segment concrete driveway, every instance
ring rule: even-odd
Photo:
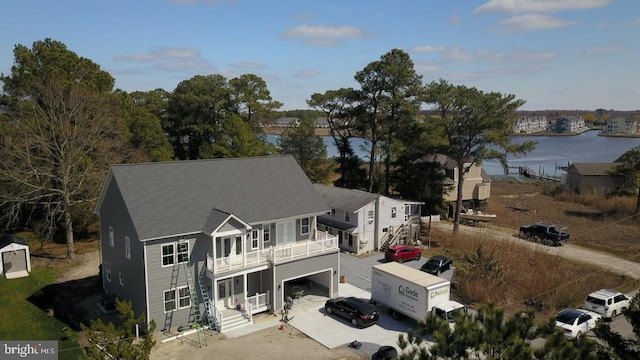
[[[365,328],[358,328],[353,326],[347,320],[327,314],[324,308],[324,304],[315,304],[305,304],[298,307],[294,306],[290,313],[290,319],[289,324],[326,347],[330,349],[349,344],[355,340],[363,344],[361,350],[371,355],[381,346],[386,345],[395,347],[400,350],[397,345],[398,335],[406,334],[407,328],[416,328],[416,322],[410,319],[393,320],[384,309],[380,314],[379,323]],[[370,299],[370,292],[361,289],[349,284],[339,284],[339,290],[340,296],[348,297],[352,296],[366,299]]]

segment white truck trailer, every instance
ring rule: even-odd
[[[466,309],[464,305],[450,299],[450,281],[407,266],[396,262],[390,262],[372,267],[371,290],[371,300],[375,303],[389,308],[394,319],[399,319],[402,314],[418,321],[424,321],[427,314],[432,313],[452,322],[456,311],[460,309]]]

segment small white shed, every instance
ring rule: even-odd
[[[0,238],[0,275],[4,275],[8,279],[24,277],[28,276],[31,270],[29,246],[25,240],[14,235],[5,235]]]

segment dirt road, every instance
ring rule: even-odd
[[[490,228],[480,228],[461,225],[459,231],[471,234],[484,234],[503,241],[514,241],[537,250],[572,260],[597,266],[615,273],[636,279],[640,279],[640,263],[624,259],[594,250],[585,248],[571,244],[565,244],[564,246],[556,247],[539,244],[521,239],[514,235],[510,229]],[[432,226],[452,232],[453,224],[442,221],[440,222],[434,222]],[[640,254],[633,254],[627,259],[638,259]]]

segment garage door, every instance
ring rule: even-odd
[[[27,270],[26,257],[26,249],[21,249],[23,250],[10,251],[2,253],[3,266],[4,272],[7,273],[19,271],[23,271]]]

